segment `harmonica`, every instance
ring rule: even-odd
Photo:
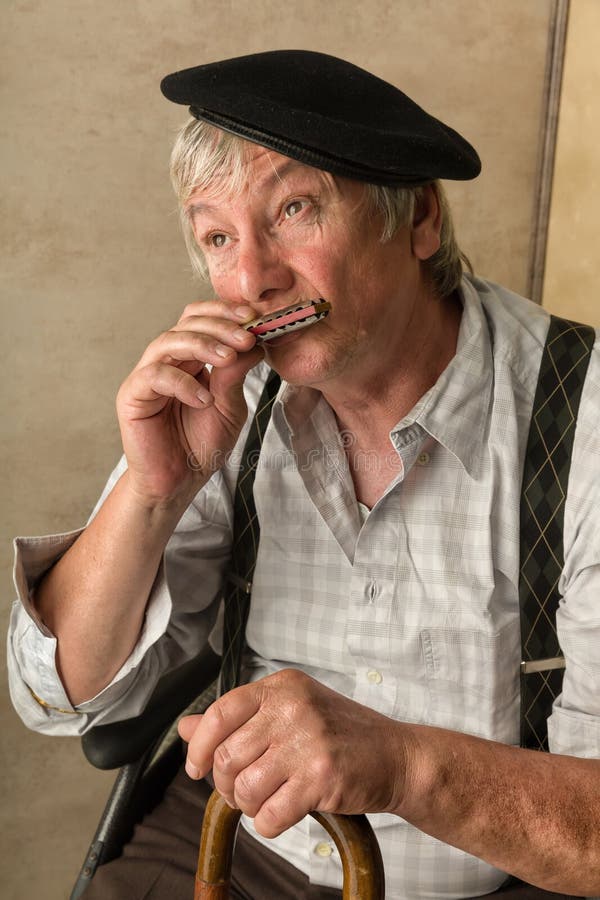
[[[283,334],[304,328],[317,322],[329,315],[331,304],[320,297],[318,300],[295,304],[255,319],[244,326],[246,330],[252,333],[261,341],[268,341]]]

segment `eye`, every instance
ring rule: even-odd
[[[222,233],[216,233],[208,234],[207,241],[208,245],[213,248],[217,249],[221,249],[225,246],[229,239],[227,235]]]
[[[296,215],[307,205],[308,201],[304,200],[294,200],[286,204],[284,208],[284,218],[290,218]]]

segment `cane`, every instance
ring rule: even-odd
[[[365,815],[345,815],[315,812],[310,813],[328,831],[339,851],[343,868],[343,900],[385,900],[383,864],[378,842]],[[208,800],[203,822],[195,886],[194,900],[228,900],[234,844],[241,811],[230,807],[216,789]]]

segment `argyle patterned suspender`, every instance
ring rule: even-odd
[[[521,616],[521,747],[548,751],[547,722],[553,701],[561,691],[564,663],[557,636],[555,620],[559,602],[558,582],[564,565],[563,529],[565,504],[578,409],[595,335],[593,328],[552,316],[540,367],[526,452],[521,498],[520,536],[521,546],[519,592]]]
[[[521,499],[519,600],[521,611],[521,747],[548,750],[547,721],[553,701],[561,690],[564,662],[556,635],[555,618],[559,600],[558,582],[564,563],[563,535],[564,509],[578,408],[595,334],[593,328],[552,316],[540,367],[526,452]],[[225,618],[220,694],[238,685],[259,535],[259,529],[253,497],[253,482],[263,437],[280,383],[279,377],[272,371],[263,390],[244,450],[234,501],[234,532],[231,569],[224,590]]]
[[[241,663],[244,648],[245,632],[249,611],[251,590],[259,539],[259,527],[253,494],[254,477],[264,434],[270,419],[272,406],[280,385],[280,377],[271,370],[264,387],[245,444],[234,497],[232,558],[223,593],[224,607],[224,623],[223,650],[219,688],[219,694],[223,694],[239,684]]]

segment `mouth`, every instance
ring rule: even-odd
[[[331,310],[331,304],[320,297],[318,300],[295,304],[260,317],[250,322],[245,326],[246,330],[255,335],[258,341],[267,342],[282,335],[294,332],[316,323],[325,318]]]

